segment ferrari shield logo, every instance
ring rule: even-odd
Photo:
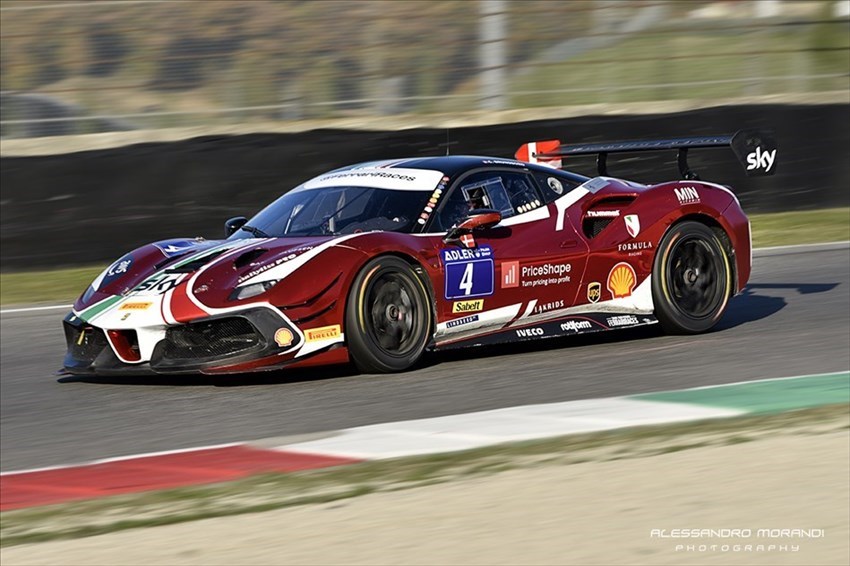
[[[636,238],[640,231],[640,223],[638,215],[633,214],[624,216],[624,220],[626,228],[628,232],[632,238]]]
[[[588,284],[587,289],[587,297],[589,302],[594,303],[598,302],[601,296],[601,283],[597,282],[593,282]]]

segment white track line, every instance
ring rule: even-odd
[[[727,383],[694,387],[676,390],[671,390],[677,392],[682,392],[744,385],[799,379],[804,379],[847,374],[850,378],[850,369],[846,370],[841,370],[833,372],[828,372],[816,374],[805,374],[787,377],[769,378],[754,380],[745,380]],[[627,396],[630,398],[642,398],[640,397],[655,395],[659,393],[666,393],[671,391],[666,391],[652,392],[635,394]]]
[[[850,247],[850,240],[845,241],[829,242],[810,244],[803,244],[789,245],[754,248],[753,252],[762,252],[777,251],[797,249],[808,249],[815,248],[826,251],[826,250],[841,249],[846,247]]]
[[[810,244],[802,244],[756,248],[752,252],[766,252],[783,250],[821,248],[825,250],[836,249],[841,249],[845,247],[850,247],[850,240],[846,241]],[[5,314],[51,310],[65,309],[72,308],[74,305],[50,305],[52,306],[31,307],[8,309],[0,310],[0,315]]]
[[[29,469],[12,471],[0,472],[0,476],[8,476],[47,471],[63,469],[74,467],[86,466],[153,457],[174,454],[194,452],[239,446],[244,446],[246,443],[234,442],[228,443],[203,446],[182,449],[178,449],[161,451],[98,459],[86,462],[51,466]]]
[[[49,310],[68,309],[73,307],[73,305],[51,305],[49,306],[20,308],[0,310],[0,314],[4,314],[25,312],[29,312]]]

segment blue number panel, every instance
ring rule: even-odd
[[[475,249],[467,249],[461,248],[442,250],[441,255],[445,268],[445,299],[460,299],[492,295],[494,291],[494,273],[495,269],[491,246],[485,245]]]

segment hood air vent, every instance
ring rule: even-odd
[[[267,252],[268,252],[268,249],[261,248],[257,248],[244,253],[239,256],[234,262],[234,269],[239,269],[249,264]]]

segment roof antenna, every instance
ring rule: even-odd
[[[449,156],[449,128],[447,128],[446,131],[446,156]]]

